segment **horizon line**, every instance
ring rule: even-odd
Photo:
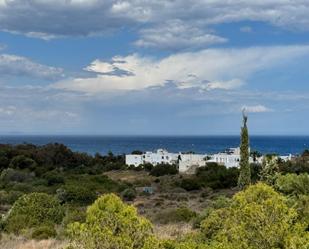
[[[207,137],[216,136],[240,136],[240,134],[233,133],[211,134],[97,134],[77,133],[0,133],[0,136],[95,136],[116,137],[167,137],[204,137],[209,136]],[[286,134],[276,133],[272,134],[252,133],[254,134],[249,134],[249,136],[300,136],[309,137],[309,134]]]

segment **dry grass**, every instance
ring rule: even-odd
[[[134,201],[129,203],[137,207],[140,214],[146,217],[156,224],[156,217],[158,217],[163,210],[169,209],[173,209],[181,207],[185,207],[198,213],[202,212],[206,208],[208,207],[210,200],[214,199],[218,196],[222,195],[230,197],[237,191],[229,189],[218,190],[204,189],[201,190],[188,192],[181,188],[177,187],[177,182],[183,178],[189,177],[191,176],[169,175],[158,177],[150,176],[146,171],[122,170],[117,171],[111,171],[103,173],[115,181],[121,181],[130,183],[137,187],[152,186],[156,192],[152,195],[146,196],[139,192],[137,197]]]
[[[65,241],[61,241],[53,239],[43,240],[39,241],[35,240],[27,240],[26,238],[19,236],[20,237],[9,235],[4,235],[1,237],[0,244],[0,248],[3,249],[63,249],[66,245],[67,244]]]
[[[193,230],[191,225],[189,224],[182,223],[178,223],[176,224],[158,225],[154,226],[154,232],[158,238],[163,239],[175,239],[180,238],[187,234],[192,232]]]
[[[108,176],[110,178],[115,181],[121,181],[131,183],[135,185],[144,185],[146,186],[150,184],[154,181],[155,177],[149,175],[147,172],[143,171],[124,170],[120,170],[118,171],[113,171],[105,172],[104,174]]]

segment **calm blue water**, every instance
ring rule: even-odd
[[[93,154],[97,152],[104,154],[111,150],[114,154],[130,153],[134,150],[151,151],[160,148],[164,148],[171,152],[180,152],[193,151],[197,153],[215,153],[231,147],[237,147],[239,144],[239,136],[186,136],[182,137],[178,136],[26,136],[20,135],[16,136],[11,135],[9,136],[0,136],[0,143],[9,144],[31,143],[38,145],[43,145],[49,143],[63,143],[73,150]],[[276,153],[282,155],[286,155],[290,153],[295,154],[299,154],[306,149],[309,149],[309,136],[251,136],[250,139],[251,148],[262,153]]]

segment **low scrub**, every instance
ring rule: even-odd
[[[54,197],[47,194],[41,193],[32,193],[30,194],[24,195],[17,200],[9,212],[8,215],[4,221],[4,227],[7,232],[11,232],[17,234],[23,233],[24,229],[35,228],[44,225],[56,224],[60,224],[63,218],[64,214],[63,209],[58,200]]]

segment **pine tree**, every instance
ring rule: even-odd
[[[243,126],[241,129],[241,134],[240,155],[240,173],[238,181],[238,188],[243,189],[250,185],[251,181],[251,174],[249,160],[249,140],[247,124],[247,115],[246,117],[244,110],[243,113]]]

